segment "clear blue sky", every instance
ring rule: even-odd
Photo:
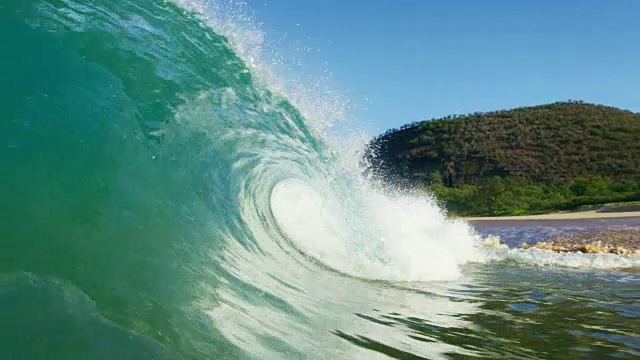
[[[486,111],[572,99],[611,105],[640,112],[640,0],[485,0],[481,1],[377,0],[246,0],[262,24],[269,42],[279,42],[280,50],[298,56],[306,66],[302,71],[320,75],[323,67],[331,71],[335,83],[347,91],[357,105],[355,116],[368,124],[372,134],[413,121],[453,114]],[[301,43],[315,50],[305,52],[295,50]]]

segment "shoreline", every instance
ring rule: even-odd
[[[597,210],[593,210],[589,211],[574,212],[560,213],[556,213],[533,215],[509,216],[485,217],[466,217],[454,218],[456,219],[466,221],[507,221],[530,220],[577,220],[600,219],[631,218],[637,217],[640,218],[640,211],[607,212],[601,212]]]

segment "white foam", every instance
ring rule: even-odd
[[[633,268],[640,268],[640,256],[636,255],[624,256],[606,253],[600,254],[587,254],[578,252],[570,253],[559,253],[547,250],[533,248],[525,249],[520,248],[510,249],[502,247],[498,248],[486,249],[487,259],[494,261],[512,260],[520,263],[538,266],[554,266],[581,269],[610,269]]]
[[[360,188],[341,198],[326,187],[306,184],[299,181],[284,181],[274,189],[271,199],[272,211],[281,228],[295,245],[306,254],[339,271],[355,276],[371,279],[406,281],[448,280],[457,278],[460,274],[460,266],[467,262],[481,259],[481,254],[476,248],[472,229],[464,223],[447,220],[438,207],[429,199],[404,196],[392,197],[378,192],[369,187]]]

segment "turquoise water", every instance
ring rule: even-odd
[[[276,75],[262,56],[261,33],[239,8],[224,2],[6,0],[0,4],[0,87],[1,161],[0,196],[3,202],[0,267],[0,356],[4,359],[95,359],[470,358],[591,358],[640,356],[638,333],[640,282],[638,258],[601,255],[552,254],[483,246],[484,237],[466,223],[449,221],[431,199],[384,193],[360,175],[356,142],[335,142],[325,135],[326,126],[341,117],[341,105],[337,99],[284,80],[296,74]]]

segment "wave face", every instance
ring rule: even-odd
[[[384,193],[361,177],[356,154],[343,149],[325,138],[326,127],[341,117],[341,101],[329,96],[317,96],[301,85],[279,80],[261,58],[262,37],[234,4],[179,1],[7,0],[0,5],[0,35],[4,47],[0,68],[2,94],[0,108],[3,175],[0,190],[4,205],[1,273],[2,307],[16,314],[3,329],[22,324],[18,332],[32,334],[26,341],[14,333],[3,346],[17,358],[318,358],[422,355],[437,358],[449,354],[482,355],[480,348],[445,339],[443,329],[470,330],[478,325],[463,318],[480,312],[465,284],[469,264],[510,257],[480,250],[473,229],[463,222],[449,221],[432,200]],[[415,319],[428,319],[423,338],[406,337]],[[522,354],[521,350],[503,349],[505,355]],[[403,331],[390,331],[388,327],[405,327]]]

